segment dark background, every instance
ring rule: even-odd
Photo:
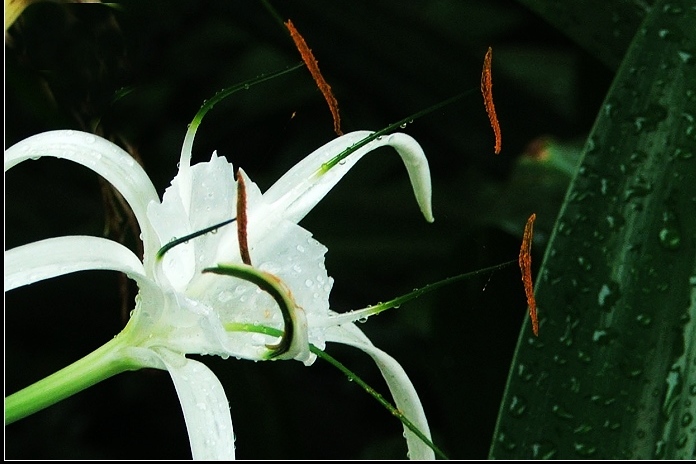
[[[445,277],[517,259],[525,219],[537,212],[533,264],[537,269],[569,179],[541,164],[520,164],[529,144],[542,136],[554,136],[555,146],[575,150],[589,131],[612,73],[516,1],[433,0],[412,2],[355,0],[270,2],[283,19],[291,19],[310,46],[339,103],[345,131],[376,130],[468,89],[472,95],[417,120],[403,129],[419,141],[428,155],[433,177],[435,223],[429,225],[420,215],[401,161],[387,148],[367,157],[300,223],[329,248],[325,265],[335,281],[331,297],[332,308],[340,312],[383,301]],[[44,130],[72,128],[99,133],[139,156],[160,193],[173,178],[186,128],[203,101],[225,87],[301,61],[287,32],[262,2],[222,1],[121,1],[114,6],[41,3],[29,7],[5,36],[5,147]],[[375,317],[361,327],[373,342],[402,363],[421,396],[435,441],[452,459],[486,458],[513,351],[526,313],[526,302],[517,265],[458,283]],[[309,368],[297,362],[249,362],[206,357],[201,359],[219,376],[229,397],[240,459],[354,459],[406,457],[401,424],[368,395],[321,359]],[[190,454],[182,413],[168,373],[145,370],[116,376],[5,429],[7,459],[188,459]],[[89,353],[118,333],[124,325],[122,279],[114,272],[87,272],[43,282],[5,294],[5,386],[7,395],[50,374]],[[194,144],[194,161],[206,161],[214,149],[240,167],[264,190],[297,161],[335,136],[328,107],[305,68],[236,94],[216,106],[205,118]],[[6,176],[5,249],[43,238],[68,234],[118,235],[126,229],[105,205],[99,176],[73,163],[44,159],[16,167]],[[494,138],[478,90],[483,57],[492,45],[494,94],[503,135],[502,154],[493,155]],[[339,345],[329,345],[328,351],[388,397],[388,390],[368,355]],[[133,91],[113,101],[116,93],[125,87]],[[132,246],[134,237],[126,232],[122,239]],[[130,309],[133,287],[125,300]]]

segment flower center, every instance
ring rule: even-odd
[[[289,288],[281,279],[272,274],[253,267],[249,250],[247,230],[248,221],[247,217],[247,195],[246,186],[243,174],[238,169],[237,174],[237,201],[236,205],[237,213],[236,217],[208,227],[183,237],[174,239],[159,249],[156,256],[159,261],[168,251],[178,245],[216,230],[235,221],[237,222],[237,233],[239,248],[242,264],[236,263],[219,263],[215,266],[206,268],[201,272],[235,277],[252,283],[270,295],[276,302],[281,312],[284,326],[278,343],[265,345],[270,351],[268,358],[273,359],[284,355],[292,357],[309,349],[304,311],[295,301]]]

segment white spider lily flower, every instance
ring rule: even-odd
[[[53,277],[84,270],[101,269],[121,271],[137,282],[139,291],[129,323],[117,337],[79,362],[93,364],[87,371],[108,370],[109,374],[72,389],[61,385],[63,398],[115,373],[149,366],[170,372],[183,410],[194,459],[234,459],[235,450],[231,416],[227,397],[217,377],[203,363],[187,358],[185,354],[206,354],[255,360],[296,359],[310,366],[317,357],[310,352],[310,344],[323,350],[327,341],[347,344],[363,350],[373,358],[386,380],[399,410],[430,440],[430,432],[417,392],[400,365],[390,356],[374,346],[349,317],[330,311],[329,294],[333,281],[325,270],[324,257],[327,249],[297,224],[364,155],[381,146],[395,147],[408,170],[420,208],[428,221],[432,221],[430,175],[427,161],[419,144],[408,135],[398,133],[378,137],[338,161],[338,156],[373,133],[362,131],[346,134],[321,147],[294,166],[263,194],[241,169],[236,183],[233,166],[214,152],[210,161],[190,166],[190,150],[183,149],[178,173],[160,201],[154,186],[139,164],[128,153],[101,137],[77,131],[64,130],[42,133],[24,140],[5,151],[5,171],[23,161],[47,156],[67,159],[86,166],[108,180],[128,202],[140,226],[144,252],[142,262],[128,247],[104,238],[85,236],[55,237],[5,251],[5,291]],[[434,459],[433,450],[405,426],[410,459]],[[232,225],[210,228],[246,212],[245,230]],[[239,175],[246,189],[245,211],[237,211]],[[241,256],[239,238],[245,235],[251,263]],[[269,327],[285,333],[280,339],[252,328]],[[188,240],[161,251],[173,239],[189,236]],[[207,271],[225,268],[232,271],[221,276]],[[19,419],[35,411],[16,414]],[[33,407],[38,410],[56,401]],[[11,405],[6,398],[6,415]],[[210,229],[199,236],[195,232]]]

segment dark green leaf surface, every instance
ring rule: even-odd
[[[696,12],[692,2],[662,2],[655,6],[637,32],[604,103],[586,145],[582,164],[570,187],[539,272],[536,290],[541,322],[540,336],[535,338],[527,321],[520,337],[498,421],[490,456],[497,459],[553,458],[558,459],[647,459],[651,458],[694,459],[696,440],[696,328],[696,121]]]

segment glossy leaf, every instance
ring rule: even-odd
[[[536,296],[539,307],[540,337],[533,337],[528,320],[523,327],[499,416],[490,456],[497,459],[553,458],[558,459],[694,459],[696,439],[696,339],[696,129],[696,60],[696,12],[692,3],[663,1],[654,6],[637,32],[620,67],[585,146],[581,165],[568,191],[537,278]]]

